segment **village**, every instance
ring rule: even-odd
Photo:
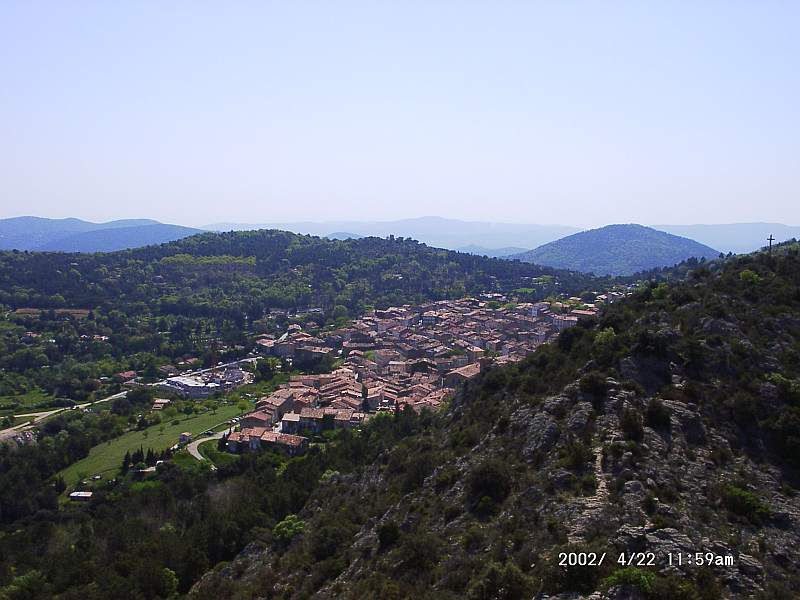
[[[597,306],[563,310],[564,306],[552,307],[550,302],[502,304],[506,298],[498,294],[486,294],[479,298],[441,301],[376,310],[345,327],[317,337],[304,332],[300,325],[293,323],[281,337],[262,336],[255,342],[262,353],[289,361],[296,367],[313,365],[325,360],[338,359],[339,367],[326,374],[295,375],[270,395],[258,400],[254,411],[241,417],[236,430],[226,436],[226,450],[235,453],[271,448],[293,456],[306,452],[310,436],[326,430],[357,427],[377,413],[404,410],[407,406],[418,412],[437,408],[462,384],[476,377],[490,365],[518,361],[580,320],[597,314]],[[598,298],[599,302],[612,302],[622,297],[622,293],[610,292]]]
[[[136,416],[130,436],[145,435],[138,431],[155,424],[167,437],[155,445],[167,447],[168,432],[178,428],[169,451],[187,447],[194,458],[202,460],[197,448],[203,441],[222,438],[218,448],[235,455],[269,448],[288,456],[303,455],[312,443],[326,441],[336,430],[357,428],[377,414],[407,410],[437,410],[463,384],[475,378],[489,366],[517,362],[582,319],[592,318],[603,304],[613,303],[630,292],[623,288],[582,298],[565,296],[545,302],[516,302],[499,293],[485,293],[477,297],[438,301],[373,310],[343,326],[324,329],[314,325],[315,308],[288,312],[269,311],[286,324],[255,336],[247,346],[238,347],[238,358],[201,367],[197,358],[190,356],[156,368],[161,380],[130,369],[105,378],[107,385],[117,385],[118,392],[97,403],[114,409],[113,402],[140,388],[154,389],[149,412],[145,410]],[[71,408],[88,414],[97,411],[89,402],[45,409],[6,431],[6,437],[20,445],[37,443],[36,424]],[[257,363],[267,361],[279,376],[272,385],[256,384]],[[96,466],[107,468],[106,460]]]

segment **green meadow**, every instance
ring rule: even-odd
[[[219,425],[242,413],[236,405],[220,406],[214,413],[210,411],[187,417],[181,415],[177,417],[178,423],[173,426],[174,421],[166,421],[142,431],[131,431],[115,439],[92,448],[88,456],[60,471],[68,486],[72,486],[84,478],[99,474],[106,480],[115,477],[127,450],[132,452],[140,447],[146,450],[151,447],[155,451],[165,450],[178,442],[179,434],[186,431],[195,435]]]

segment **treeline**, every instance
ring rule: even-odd
[[[490,290],[507,291],[522,287],[541,275],[554,275],[554,279],[536,283],[543,297],[561,291],[574,293],[597,286],[595,278],[514,261],[495,259],[431,248],[412,240],[400,238],[364,238],[356,240],[330,240],[271,230],[202,234],[167,244],[107,254],[73,254],[0,252],[0,303],[15,308],[30,306],[43,308],[76,307],[99,307],[123,309],[130,314],[178,314],[186,317],[217,316],[233,319],[258,318],[266,309],[315,306],[330,310],[340,304],[356,315],[368,307],[453,297]]]

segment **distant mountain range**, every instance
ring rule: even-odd
[[[556,241],[545,244],[533,250],[507,257],[537,264],[599,275],[627,275],[654,268],[673,265],[691,257],[711,259],[719,255],[718,251],[693,240],[636,224],[616,224],[571,235]]]
[[[198,229],[161,223],[150,219],[120,220],[103,223],[95,223],[72,218],[64,219],[52,219],[26,216],[0,220],[0,250],[21,250],[83,252],[105,252],[168,242],[203,232]]]
[[[800,226],[792,226],[776,223],[734,223],[730,224],[667,225],[652,225],[656,229],[689,238],[717,249],[725,253],[732,252],[738,254],[751,252],[767,245],[767,239],[771,234],[778,243],[793,238],[800,238]]]
[[[492,248],[487,248],[475,245],[470,245],[461,247],[455,249],[460,252],[493,258],[503,258],[512,255],[522,253],[527,251],[526,248],[514,247]]]
[[[385,237],[389,235],[409,237],[432,246],[457,250],[474,254],[499,257],[521,252],[581,231],[581,228],[559,225],[516,224],[466,221],[436,217],[421,218],[386,221],[358,222],[354,221],[267,223],[262,224],[218,223],[203,228],[214,231],[245,230],[273,228],[326,237],[345,235],[372,236]],[[723,252],[744,253],[754,251],[765,245],[767,237],[772,234],[778,242],[800,237],[800,227],[774,223],[736,223],[731,224],[683,225],[651,225],[655,229],[692,239]]]
[[[528,249],[579,231],[577,227],[558,225],[547,225],[477,222],[437,217],[421,217],[410,219],[387,221],[357,222],[358,221],[269,223],[257,224],[221,223],[205,226],[208,230],[219,231],[263,229],[280,229],[296,233],[330,237],[330,231],[346,232],[350,235],[386,237],[390,235],[413,238],[430,246],[454,250],[477,245],[480,254],[495,255],[498,251],[511,246],[522,249]]]
[[[0,218],[0,249],[85,252],[110,251],[168,242],[207,230],[216,231],[267,229],[278,229],[333,239],[356,239],[369,236],[386,237],[390,235],[413,238],[428,245],[489,257],[508,257],[579,232],[579,228],[567,226],[464,221],[437,217],[425,217],[392,221],[370,221],[267,223],[262,224],[218,223],[200,229],[162,223],[149,219],[132,219],[95,223],[73,218],[51,219],[36,217]],[[692,239],[723,252],[746,253],[766,245],[768,236],[772,234],[777,242],[800,237],[800,227],[774,223],[739,223],[703,225],[657,225],[655,229]]]
[[[328,239],[335,240],[358,239],[365,237],[361,235],[342,231],[330,233],[323,237]]]

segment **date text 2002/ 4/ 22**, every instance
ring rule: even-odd
[[[616,562],[624,566],[651,567],[662,566],[735,566],[735,557],[732,555],[709,552],[679,553],[668,553],[661,557],[652,552],[635,552],[617,554]],[[607,553],[585,552],[563,552],[558,554],[559,566],[601,566],[605,560],[612,559]]]

